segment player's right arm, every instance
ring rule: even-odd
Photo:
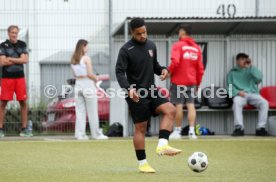
[[[135,102],[139,102],[139,97],[137,93],[135,88],[130,88],[130,85],[126,77],[126,71],[128,67],[128,56],[123,48],[121,48],[118,55],[115,71],[117,80],[121,88],[125,89],[127,92],[130,98]]]
[[[171,75],[172,75],[178,66],[179,66],[181,57],[181,52],[179,47],[178,44],[175,43],[172,47],[171,54],[171,63],[168,68],[169,71]]]
[[[129,90],[130,86],[130,85],[126,77],[126,71],[128,67],[128,56],[123,48],[121,48],[118,55],[115,71],[117,80],[121,88],[123,88]]]
[[[0,44],[0,66],[9,66],[14,64],[14,63],[8,60],[5,54],[5,50]]]
[[[227,75],[227,81],[226,79],[227,85],[227,91],[229,96],[233,97],[239,94],[240,90],[239,90],[236,88],[232,78],[232,75],[231,70]]]

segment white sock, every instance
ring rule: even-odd
[[[159,138],[158,147],[162,147],[166,145],[168,145],[168,140],[163,138],[161,138],[160,140]]]
[[[191,126],[189,128],[189,133],[190,133],[194,134],[195,132],[194,128],[195,127]]]
[[[147,160],[145,158],[144,160],[140,160],[138,161],[139,165],[143,165],[147,163]]]
[[[175,131],[179,131],[180,132],[181,131],[181,127],[175,127]]]

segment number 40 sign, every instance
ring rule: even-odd
[[[220,4],[217,9],[216,14],[220,15],[222,17],[227,17],[231,18],[235,17],[236,13],[236,5],[234,4]]]

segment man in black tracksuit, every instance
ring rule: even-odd
[[[135,131],[133,140],[137,158],[139,163],[139,168],[140,172],[153,173],[156,171],[146,162],[145,145],[145,135],[147,124],[152,114],[154,116],[161,114],[163,115],[160,125],[159,140],[156,151],[158,155],[165,155],[174,156],[182,151],[174,148],[173,148],[168,145],[168,139],[173,127],[173,123],[175,115],[175,107],[159,94],[154,83],[154,74],[160,75],[160,80],[165,80],[168,76],[168,72],[166,68],[159,65],[157,58],[157,52],[155,44],[151,41],[147,39],[147,32],[144,20],[140,18],[134,18],[130,23],[132,38],[120,49],[116,66],[116,77],[121,87],[127,90],[128,94],[126,99],[135,125]]]

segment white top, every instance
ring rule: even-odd
[[[87,73],[87,67],[85,63],[84,62],[84,56],[83,56],[80,61],[80,63],[75,65],[71,64],[71,66],[74,72],[75,76],[85,76],[89,75]]]

